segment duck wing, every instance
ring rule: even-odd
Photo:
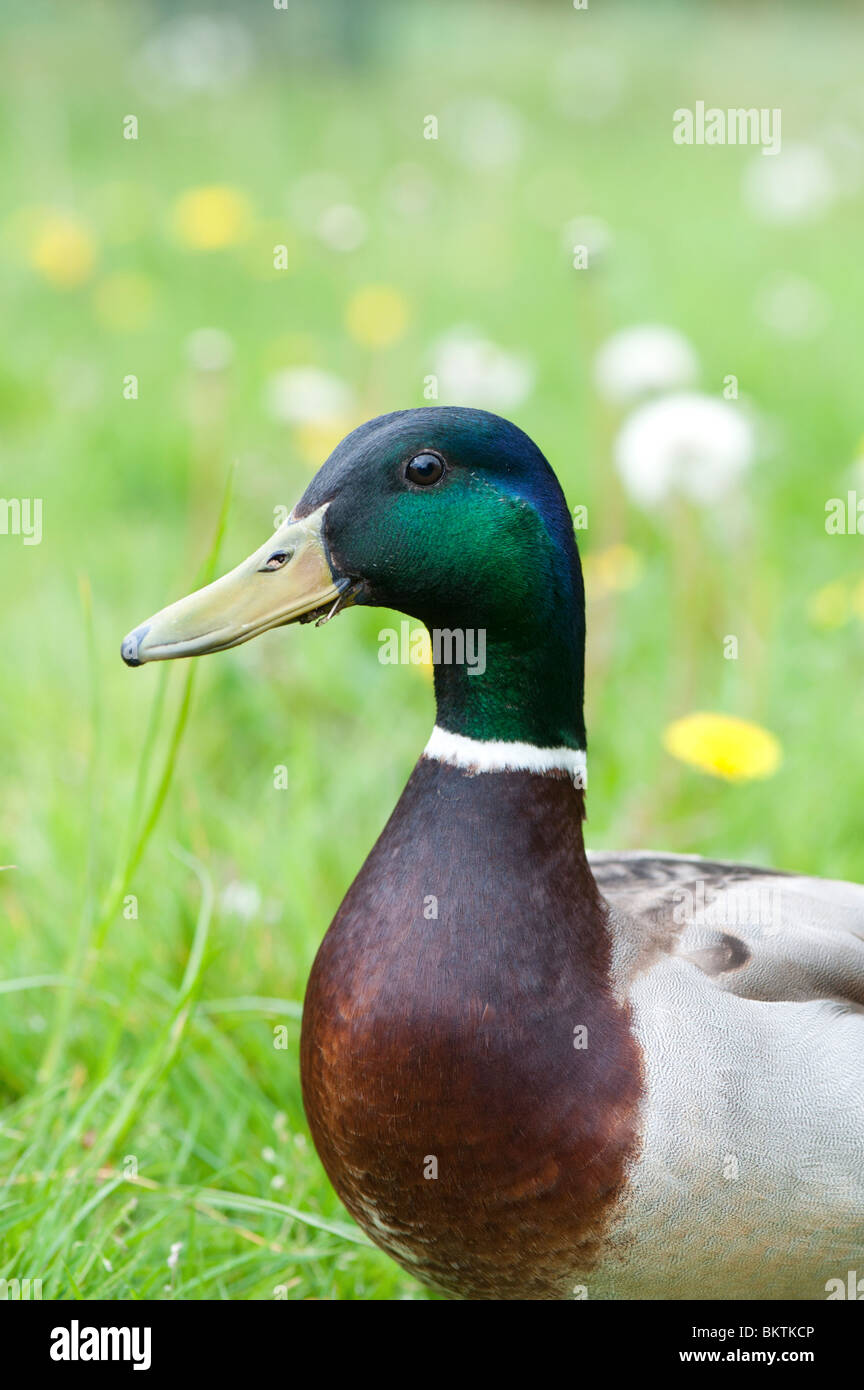
[[[588,857],[596,882],[610,906],[619,968],[629,979],[659,963],[664,955],[688,962],[710,977],[718,988],[745,998],[767,1001],[831,1000],[864,1010],[864,885],[688,856],[647,852],[592,852]]]

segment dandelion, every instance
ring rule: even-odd
[[[801,223],[815,220],[825,212],[835,199],[837,192],[835,177],[824,153],[819,146],[803,144],[786,144],[778,155],[766,159],[760,155],[754,156],[745,170],[743,190],[744,199],[753,214],[762,221],[777,224]]]
[[[405,299],[398,289],[387,285],[368,285],[357,291],[352,297],[346,309],[346,326],[352,337],[361,345],[373,348],[381,348],[391,345],[404,335],[408,317],[408,307]]]
[[[134,332],[146,326],[152,316],[155,296],[153,281],[142,273],[134,271],[118,271],[107,274],[96,286],[93,293],[94,316],[106,327],[116,332]]]
[[[807,604],[808,617],[813,626],[825,630],[836,630],[845,625],[852,615],[852,594],[846,580],[837,580],[823,586],[810,597]]]
[[[591,216],[581,216],[570,220],[565,226],[563,236],[564,249],[571,261],[576,259],[577,250],[585,248],[586,269],[596,269],[606,258],[612,242],[612,235],[608,224],[600,218]]]
[[[231,364],[234,357],[234,344],[229,334],[222,329],[205,327],[193,331],[186,339],[184,346],[187,359],[194,369],[203,373],[225,371]]]
[[[782,759],[781,747],[775,736],[757,724],[736,717],[714,713],[694,713],[671,723],[665,731],[663,741],[665,749],[676,759],[711,775],[733,782],[768,778],[778,769]]]
[[[701,504],[715,502],[735,484],[750,465],[755,451],[755,433],[747,417],[731,403],[694,392],[660,398],[639,407],[626,421],[615,443],[616,468],[630,494],[639,504],[652,507],[674,492]]]
[[[258,887],[253,883],[240,882],[235,880],[230,883],[224,888],[220,897],[220,904],[222,909],[226,914],[235,916],[247,921],[254,919],[260,911],[262,903],[262,896]]]
[[[30,264],[55,288],[66,290],[76,288],[90,279],[96,260],[96,245],[93,237],[85,223],[74,215],[49,210],[34,219],[27,255]]]
[[[425,627],[412,634],[412,663],[420,674],[427,682],[432,682],[434,675],[434,666],[430,634]]]
[[[636,326],[621,330],[608,339],[597,355],[594,371],[595,382],[602,395],[615,404],[629,404],[648,394],[680,390],[692,385],[698,377],[699,365],[695,350],[684,335],[670,327],[649,324]]]
[[[247,76],[253,62],[253,49],[247,29],[236,19],[214,15],[199,14],[176,18],[164,24],[145,45],[140,56],[141,69],[149,91],[155,83],[157,88],[204,92],[218,92],[237,83]]]
[[[343,253],[354,251],[365,241],[368,233],[367,219],[360,209],[348,203],[337,203],[324,209],[318,218],[315,230],[320,240],[332,250]]]
[[[481,405],[494,410],[514,409],[525,400],[533,388],[536,372],[533,363],[524,355],[509,353],[469,327],[457,327],[438,341],[434,348],[434,370],[442,397],[450,404]]]
[[[583,557],[583,569],[587,594],[590,599],[600,598],[610,593],[626,591],[634,587],[640,579],[643,568],[641,557],[631,546],[620,543],[609,546],[602,550],[588,553]]]
[[[198,250],[220,249],[240,243],[248,237],[252,218],[250,201],[242,191],[228,186],[214,185],[189,189],[176,199],[172,215],[174,232],[178,240],[188,248]]]
[[[521,155],[524,137],[521,117],[513,107],[495,98],[487,97],[475,97],[453,103],[446,108],[442,116],[442,127],[452,134],[452,146],[459,160],[470,169],[489,171],[500,169],[516,163]]]
[[[315,367],[300,366],[283,369],[270,376],[265,389],[265,403],[269,414],[278,421],[291,424],[327,427],[335,420],[340,420],[349,415],[353,409],[354,399],[350,387],[335,375]]]
[[[354,425],[355,421],[337,418],[329,421],[299,426],[295,433],[294,439],[298,452],[304,461],[311,466],[319,466],[322,460],[328,457]]]

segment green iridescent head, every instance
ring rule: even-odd
[[[484,664],[436,662],[435,681],[439,726],[474,738],[527,742],[542,747],[585,748],[583,713],[584,594],[571,517],[554,472],[532,441],[512,423],[492,414],[467,408],[432,407],[396,412],[371,420],[348,435],[320,469],[289,519],[272,538],[232,574],[142,624],[123,643],[128,664],[230,647],[274,626],[319,615],[334,603],[387,606],[422,621],[433,632],[470,634],[465,650],[484,652]],[[463,646],[441,644],[452,654]]]

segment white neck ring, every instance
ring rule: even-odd
[[[585,751],[568,747],[544,748],[527,743],[490,740],[478,740],[448,731],[436,725],[424,750],[423,756],[467,771],[473,774],[506,771],[526,771],[540,774],[562,772],[570,776],[577,787],[587,787],[587,763]]]

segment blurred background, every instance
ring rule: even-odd
[[[377,635],[395,616],[355,609],[327,627],[281,630],[219,658],[131,672],[119,660],[120,638],[147,615],[261,544],[345,431],[378,412],[436,402],[477,404],[515,419],[547,453],[574,510],[588,587],[589,844],[699,852],[860,881],[864,576],[860,536],[826,532],[826,503],[864,489],[864,416],[859,359],[864,188],[863,17],[854,4],[516,2],[209,4],[10,3],[0,19],[3,203],[0,225],[0,497],[2,792],[0,803],[0,1277],[41,1280],[43,1298],[428,1298],[428,1293],[366,1242],[334,1198],[306,1134],[296,1053],[304,984],[319,940],[403,785],[434,721],[429,667],[381,665]],[[697,105],[782,110],[782,149],[675,144],[672,113]]]

